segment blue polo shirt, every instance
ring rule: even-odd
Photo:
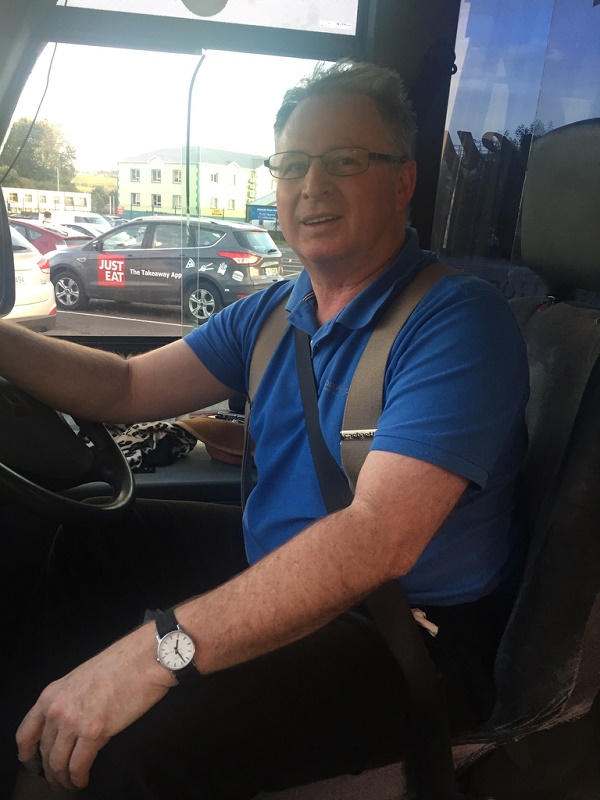
[[[516,511],[516,481],[526,453],[525,407],[528,397],[528,370],[525,346],[512,312],[503,297],[489,284],[471,276],[455,275],[442,278],[417,307],[394,342],[385,374],[383,410],[371,448],[402,454],[432,463],[465,477],[471,482],[448,519],[432,539],[409,574],[400,580],[411,604],[448,605],[469,602],[505,588],[521,565],[525,536]],[[394,262],[332,319],[320,327],[316,321],[314,299],[308,274],[303,271],[295,281],[282,282],[232,304],[184,339],[216,378],[239,393],[247,392],[250,356],[263,319],[286,295],[289,325],[265,373],[254,400],[251,426],[259,482],[250,497],[244,515],[244,535],[250,564],[264,556],[326,513],[310,453],[296,371],[293,325],[310,333],[322,428],[329,448],[341,465],[340,438],[345,401],[354,371],[380,313],[423,267],[438,260],[434,254],[420,249],[415,231],[410,230],[404,247]]]

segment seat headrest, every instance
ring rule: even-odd
[[[522,255],[526,264],[538,274],[546,284],[549,294],[563,297],[573,289],[600,291],[600,117],[557,128],[535,141],[532,147],[523,193],[522,214]]]

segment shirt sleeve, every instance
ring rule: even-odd
[[[203,364],[218,380],[238,393],[246,394],[250,356],[263,320],[278,303],[283,293],[290,292],[290,281],[279,281],[272,286],[235,302],[209,318],[206,323],[185,336],[184,340]]]

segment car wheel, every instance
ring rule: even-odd
[[[224,305],[221,296],[216,288],[211,284],[205,281],[199,281],[186,285],[184,293],[184,322],[188,324],[200,325],[206,322],[208,318],[222,309]]]
[[[81,279],[72,272],[65,271],[59,274],[55,281],[54,288],[57,305],[61,310],[77,310],[82,308],[87,304],[89,299],[83,287]]]

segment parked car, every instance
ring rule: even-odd
[[[116,227],[125,223],[129,221],[128,219],[122,216],[110,215],[104,215],[104,218],[110,223],[112,227]]]
[[[84,234],[79,231],[75,232],[70,228],[38,223],[28,219],[10,218],[10,225],[30,242],[40,253],[44,255],[52,251],[87,242],[92,238],[90,234]]]
[[[179,216],[148,217],[119,226],[91,242],[53,254],[50,259],[52,281],[54,285],[57,304],[60,309],[80,310],[91,298],[179,305],[183,299],[184,323],[201,325],[213,314],[240,298],[264,288],[282,277],[281,253],[266,230],[244,223],[222,222],[201,218],[188,223]]]
[[[10,228],[15,269],[15,303],[13,308],[6,318],[14,320],[34,330],[42,332],[54,329],[56,322],[56,306],[52,284],[50,278],[50,266],[47,259],[23,236],[12,226]]]
[[[95,238],[105,232],[106,232],[106,228],[101,228],[94,224],[83,222],[67,222],[62,225],[72,233],[84,235],[93,238]]]
[[[80,224],[92,225],[104,232],[109,231],[112,227],[105,217],[97,213],[91,212],[78,212],[60,211],[56,212],[52,211],[51,224],[67,225]]]

